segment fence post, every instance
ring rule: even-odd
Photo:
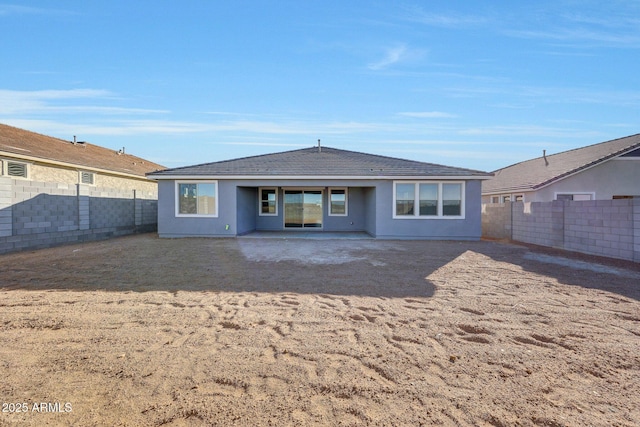
[[[12,179],[8,177],[0,177],[0,237],[7,237],[12,236],[13,230],[12,201]]]
[[[90,227],[90,198],[89,187],[81,184],[77,184],[78,210],[78,230],[88,230]]]
[[[143,225],[143,200],[139,197],[138,190],[133,189],[134,205],[134,224],[136,228]]]
[[[633,260],[636,262],[640,262],[640,198],[633,198],[633,214],[632,218],[633,236]]]

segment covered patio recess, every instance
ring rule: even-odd
[[[238,187],[237,206],[237,224],[239,235],[263,231],[274,231],[300,233],[336,233],[354,232],[375,235],[375,210],[367,211],[366,206],[370,198],[375,199],[375,187],[325,186],[287,186],[277,185],[269,187]]]

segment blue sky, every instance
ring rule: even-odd
[[[9,3],[0,2],[0,122],[64,139],[77,139],[134,154],[170,167],[181,166],[313,146],[319,138],[325,146],[489,171],[541,155],[544,148],[550,154],[640,132],[640,1],[586,1],[316,1],[162,1],[25,1]]]

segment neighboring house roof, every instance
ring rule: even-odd
[[[387,177],[397,178],[408,177],[441,177],[485,179],[492,175],[486,172],[414,161],[318,146],[309,148],[203,164],[192,166],[169,169],[148,174],[151,179],[178,179],[187,177],[200,178],[220,178],[225,177],[234,178],[278,178],[289,177],[293,179],[312,178],[350,178],[371,179]]]
[[[26,160],[57,164],[67,167],[76,167],[91,170],[100,170],[118,174],[131,175],[144,178],[146,173],[162,169],[163,166],[138,157],[84,142],[75,143],[9,126],[0,123],[0,156],[11,157]]]
[[[536,190],[614,158],[630,154],[635,151],[640,149],[640,134],[634,135],[567,151],[551,155],[547,155],[512,165],[495,171],[492,179],[483,182],[482,194],[494,194],[518,191],[531,191]]]

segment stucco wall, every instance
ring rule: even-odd
[[[383,182],[377,187],[376,202],[377,209],[376,226],[376,234],[377,238],[429,239],[438,240],[442,239],[471,240],[479,240],[481,236],[481,186],[479,180],[465,182],[465,202],[464,207],[465,215],[464,219],[435,218],[431,219],[403,219],[393,218],[393,182]]]
[[[256,188],[246,187],[238,187],[238,193],[237,198],[238,202],[237,221],[238,227],[237,234],[240,235],[248,233],[255,230],[257,225],[256,226],[257,211],[258,207],[256,203],[258,192]]]
[[[622,160],[615,159],[584,171],[580,173],[562,180],[538,191],[532,199],[526,201],[549,201],[554,200],[555,193],[568,193],[591,192],[595,193],[595,200],[608,200],[612,199],[614,195],[623,195],[640,196],[640,160]]]
[[[375,187],[364,187],[363,190],[363,195],[365,216],[364,219],[365,222],[364,229],[367,233],[376,238],[376,219],[377,221],[376,201],[377,195]]]
[[[91,187],[115,190],[127,190],[137,189],[139,197],[157,198],[157,183],[142,178],[138,179],[113,175],[102,172],[94,172],[95,182]],[[29,163],[29,174],[28,181],[45,182],[74,185],[81,183],[79,172],[81,168],[76,169],[49,165],[38,163]]]
[[[206,236],[215,237],[230,237],[256,230],[283,230],[284,199],[282,187],[315,188],[327,186],[327,181],[318,181],[310,180],[304,181],[282,180],[266,181],[244,180],[219,180],[218,184],[219,210],[217,218],[203,217],[176,217],[175,181],[159,181],[159,201],[158,232],[161,237]],[[364,209],[361,205],[363,197],[361,190],[355,188],[353,196],[349,195],[349,217],[331,217],[326,214],[328,199],[327,190],[323,194],[324,215],[323,226],[326,231],[364,231]],[[258,187],[278,187],[278,216],[258,216]],[[334,181],[329,186],[342,187],[351,184],[361,185],[356,181]],[[243,211],[236,213],[236,206]]]
[[[546,202],[555,200],[557,193],[573,194],[582,193],[592,194],[594,200],[610,200],[615,196],[640,196],[640,158],[634,157],[613,159],[583,171],[577,174],[563,179],[555,183],[534,192],[515,192],[511,194],[524,194],[524,202]],[[490,203],[490,196],[486,194],[483,198],[483,203]]]
[[[51,182],[74,185],[79,183],[79,174],[78,170],[46,166],[37,163],[29,164],[29,179],[34,181],[45,182]]]
[[[393,181],[373,180],[275,180],[269,181],[247,180],[218,180],[218,217],[176,217],[175,181],[163,180],[159,183],[159,201],[158,232],[161,237],[205,236],[228,237],[248,232],[255,221],[255,230],[283,230],[283,187],[308,188],[323,188],[323,204],[324,208],[323,231],[365,231],[374,236],[382,238],[423,239],[445,239],[478,240],[481,234],[480,195],[480,181],[468,181],[465,186],[465,219],[396,219],[392,218],[393,208]],[[327,187],[347,187],[349,195],[348,217],[327,216],[328,196]],[[277,216],[257,216],[259,187],[279,187]],[[236,212],[237,208],[246,209],[249,203],[246,198],[250,193],[245,190],[238,191],[238,187],[255,188],[253,204],[255,208],[254,220],[249,220],[245,214]]]

